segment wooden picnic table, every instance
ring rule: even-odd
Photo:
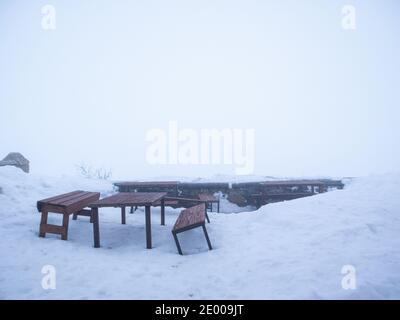
[[[198,195],[198,198],[203,201],[205,201],[207,205],[210,205],[210,209],[212,213],[213,207],[213,203],[216,203],[217,205],[217,211],[219,214],[220,206],[220,202],[219,198],[215,197],[214,195],[205,193],[202,193]]]
[[[146,241],[146,246],[148,249],[152,249],[151,226],[151,206],[155,206],[157,202],[163,199],[168,194],[165,192],[122,192],[88,204],[92,211],[94,238],[94,247],[100,247],[99,222],[98,211],[99,208],[108,207],[117,207],[121,208],[121,216],[122,224],[125,224],[126,220],[126,207],[139,206],[145,206]],[[161,208],[162,220],[163,225],[165,207],[163,204]]]

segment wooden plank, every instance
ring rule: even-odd
[[[46,225],[41,225],[41,231],[45,233],[47,233],[60,234],[60,235],[64,234],[65,227],[51,224],[44,224]]]
[[[50,198],[38,201],[36,206],[40,212],[44,206],[48,206],[50,212],[52,208],[57,210],[54,212],[63,212],[63,208],[65,209],[72,205],[78,210],[83,208],[87,206],[91,202],[98,200],[101,194],[97,192],[79,191],[73,191],[75,192],[65,194]]]
[[[46,203],[49,203],[53,201],[57,200],[61,198],[75,194],[82,192],[81,190],[75,190],[77,191],[68,192],[70,193],[63,194],[48,198],[37,201],[37,208],[40,213],[41,209],[40,206]]]
[[[71,214],[86,207],[91,203],[98,200],[100,197],[100,193],[93,193],[89,196],[84,198],[79,201],[68,206],[67,207],[67,213]]]
[[[40,202],[50,202],[54,200],[56,200],[60,198],[62,198],[66,196],[68,196],[82,192],[82,190],[77,190],[67,193],[58,195],[48,198],[40,200]]]
[[[83,203],[88,201],[92,201],[94,200],[90,200],[94,197],[100,197],[100,193],[86,192],[80,195],[70,199],[65,200],[59,205],[68,207],[69,206],[78,203]]]
[[[67,208],[59,206],[55,205],[47,204],[43,204],[40,211],[44,211],[45,210],[49,212],[56,213],[65,213]]]
[[[59,199],[48,202],[46,203],[48,204],[64,206],[63,204],[68,201],[71,200],[77,199],[88,193],[89,192],[84,191],[80,191],[80,192],[75,194],[59,198]]]

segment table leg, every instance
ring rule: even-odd
[[[62,227],[63,227],[61,235],[61,239],[63,240],[67,240],[68,239],[68,235],[69,219],[69,214],[65,213],[63,215],[63,222]]]
[[[145,206],[145,216],[146,222],[145,220],[146,228],[146,245],[147,249],[151,249],[152,248],[151,229],[151,215],[150,206]]]
[[[99,221],[98,208],[92,208],[92,212],[91,212],[93,223],[93,230],[94,242],[94,246],[95,248],[99,248],[100,246],[100,242],[99,225]]]
[[[165,225],[165,201],[163,198],[161,201],[161,225]]]
[[[126,211],[124,206],[122,206],[121,209],[121,222],[122,224],[126,224]]]

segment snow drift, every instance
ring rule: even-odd
[[[2,239],[0,243],[0,298],[7,299],[357,299],[400,299],[400,199],[397,194],[400,187],[400,174],[357,178],[345,188],[311,197],[267,205],[254,212],[243,212],[235,214],[210,213],[211,223],[207,226],[214,250],[208,251],[200,229],[181,234],[181,243],[186,256],[178,256],[170,231],[179,211],[171,209],[166,211],[166,226],[159,226],[159,209],[153,209],[153,249],[145,250],[144,214],[141,210],[127,217],[127,225],[120,225],[119,211],[112,208],[100,210],[100,229],[102,248],[92,248],[92,227],[84,216],[70,223],[69,241],[61,241],[58,236],[48,235],[45,239],[37,237],[40,217],[36,209],[36,200],[77,189],[99,191],[105,196],[114,191],[111,182],[62,176],[58,178],[26,174],[15,168],[3,166],[0,170],[0,232]],[[44,290],[41,285],[43,275],[41,271],[46,264],[56,267],[56,290]],[[342,289],[343,265],[353,265],[356,271],[356,289],[348,290]],[[60,224],[60,217],[54,214],[49,220]]]

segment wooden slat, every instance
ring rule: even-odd
[[[173,228],[174,231],[176,231],[192,225],[194,225],[205,222],[205,206],[204,204],[200,204],[189,208],[182,211],[179,216]]]
[[[60,205],[64,206],[68,206],[74,204],[78,202],[84,201],[89,198],[93,197],[93,194],[95,193],[90,192],[86,192],[81,194],[80,195],[73,198],[67,199],[60,203]]]
[[[48,233],[59,234],[63,234],[65,232],[65,228],[62,226],[55,225],[51,224],[46,224],[41,226],[43,232]]]
[[[79,210],[85,207],[91,202],[98,200],[101,194],[96,192],[80,191],[76,191],[60,195],[50,198],[38,201],[37,206],[38,210],[41,211],[42,207],[45,206],[49,208],[56,209],[56,212],[71,212]]]
[[[48,203],[52,203],[52,201],[56,201],[60,199],[78,194],[82,192],[81,190],[77,190],[67,193],[63,194],[48,198],[40,200],[37,203],[37,209],[40,211],[41,206],[44,204]]]
[[[68,204],[70,204],[80,200],[82,198],[92,193],[90,192],[84,191],[80,191],[73,194],[66,194],[62,195],[56,199],[49,201],[45,201],[47,202],[40,201],[43,203],[52,204],[50,205],[68,206]]]
[[[76,194],[61,198],[58,199],[50,202],[48,203],[55,205],[66,206],[67,204],[65,203],[71,200],[72,200],[72,203],[76,201],[74,201],[75,199],[79,200],[79,198],[88,194],[88,192],[81,191],[81,192]]]
[[[86,207],[91,203],[97,201],[100,197],[100,193],[91,193],[93,194],[72,204],[67,206],[66,209],[67,213],[71,214]]]

